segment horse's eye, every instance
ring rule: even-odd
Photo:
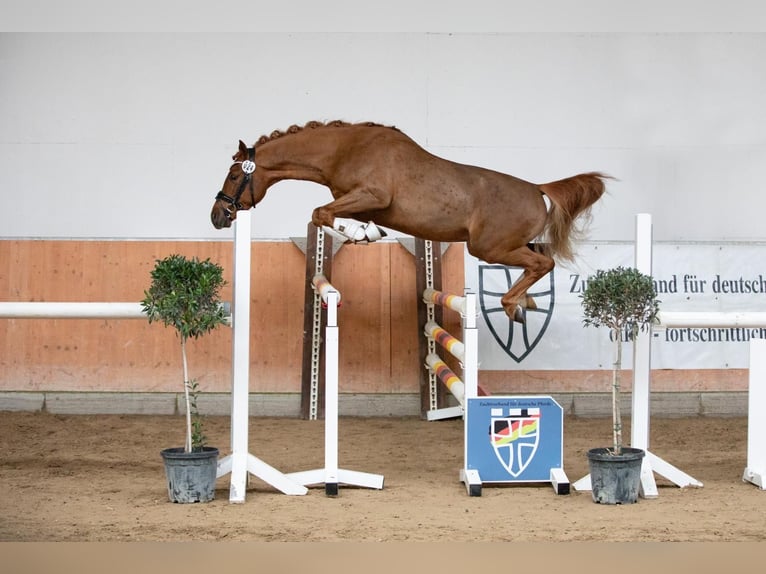
[[[237,179],[237,175],[235,174],[230,174],[228,179],[231,181],[235,181]]]

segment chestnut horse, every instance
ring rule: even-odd
[[[575,224],[604,193],[606,176],[600,173],[585,173],[550,183],[534,184],[507,174],[445,160],[429,153],[398,129],[371,123],[353,124],[338,121],[329,123],[311,122],[302,127],[296,126],[261,137],[250,149],[241,140],[232,165],[212,208],[211,221],[216,228],[229,227],[239,211],[252,208],[263,199],[270,186],[282,180],[305,180],[328,186],[334,200],[313,210],[312,223],[351,241],[373,241],[385,234],[375,223],[423,239],[442,242],[466,242],[469,253],[486,262],[521,267],[524,271],[502,298],[502,304],[508,316],[523,323],[523,309],[535,307],[532,298],[526,295],[527,289],[555,267],[553,257],[572,260],[572,237],[582,230]],[[529,243],[536,238],[543,240],[536,248]]]

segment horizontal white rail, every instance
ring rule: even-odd
[[[660,311],[658,315],[659,323],[654,328],[672,327],[717,328],[750,327],[766,327],[766,312],[692,312]]]
[[[146,318],[140,303],[122,302],[0,302],[0,318],[39,318],[106,319],[127,319]]]
[[[38,319],[42,318],[55,319],[148,319],[143,311],[141,303],[127,302],[0,302],[0,318]],[[227,323],[231,326],[231,304],[224,301],[223,306],[228,319]]]

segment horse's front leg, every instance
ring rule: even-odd
[[[376,211],[387,208],[390,203],[390,196],[373,188],[359,188],[343,195],[331,202],[314,210],[312,214],[312,223],[318,227],[322,227],[344,240],[349,240],[355,242],[370,242],[378,240],[386,235],[384,231],[380,229],[371,221],[367,223],[362,223],[353,219],[356,214]]]
[[[510,289],[500,300],[507,315],[516,322],[525,323],[524,310],[528,308],[537,308],[532,297],[527,296],[528,289],[554,268],[555,263],[551,258],[536,252],[526,247],[513,250],[499,262],[506,265],[520,267],[524,269],[523,273],[513,284]]]

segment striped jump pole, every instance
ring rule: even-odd
[[[461,408],[465,406],[465,384],[447,365],[437,354],[433,353],[426,356],[426,363],[428,367],[449,390],[458,401]]]
[[[431,318],[426,323],[423,334],[428,338],[429,348],[425,361],[430,374],[442,382],[458,402],[460,406],[429,410],[426,414],[428,420],[436,420],[464,415],[466,398],[478,396],[478,332],[476,326],[476,295],[468,292],[463,296],[448,294],[428,287],[423,293],[423,300],[427,305],[445,307],[461,314],[463,341],[453,336]],[[463,379],[457,376],[436,352],[436,343],[460,361],[463,372]]]
[[[465,297],[445,293],[431,288],[424,289],[423,300],[428,304],[433,304],[448,308],[461,314],[462,315],[466,315],[466,301]]]
[[[468,467],[469,455],[468,428],[469,430],[468,407],[469,399],[475,398],[479,395],[478,376],[478,331],[476,323],[477,313],[476,295],[467,291],[463,297],[441,292],[434,289],[426,289],[423,293],[423,300],[430,306],[438,305],[460,313],[462,329],[462,342],[452,335],[434,321],[428,321],[423,329],[431,347],[440,346],[460,361],[463,373],[462,380],[451,370],[435,351],[426,356],[426,363],[430,372],[444,384],[459,403],[459,407],[427,412],[428,421],[452,416],[462,416],[464,423],[463,452],[463,466],[460,470],[460,479],[465,485],[470,496],[480,496],[482,481],[477,469]]]
[[[465,357],[465,345],[459,340],[453,336],[435,322],[430,320],[426,325],[424,331],[425,335],[432,339],[460,361],[464,361]]]

